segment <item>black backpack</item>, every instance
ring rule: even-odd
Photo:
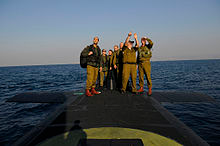
[[[84,52],[88,52],[90,48],[89,46],[88,46],[84,48],[80,55],[80,65],[82,68],[86,68],[87,66],[87,54],[86,56],[82,55]]]
[[[85,47],[81,53],[80,56],[80,66],[83,68],[87,68],[87,56],[89,55],[84,56],[83,54],[90,52],[88,51],[93,51],[92,47],[93,49],[93,45],[91,45],[86,47]],[[98,46],[98,54],[102,53],[100,52],[100,48]]]

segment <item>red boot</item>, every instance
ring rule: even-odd
[[[139,87],[141,88],[136,92],[141,93],[139,92],[144,92],[143,87]]]
[[[148,95],[149,96],[153,95],[152,94],[152,88],[149,88]]]
[[[101,93],[102,92],[96,91],[93,87],[91,91],[92,94],[96,94],[97,95]]]
[[[86,89],[86,96],[90,97],[94,95],[88,90],[90,89]]]

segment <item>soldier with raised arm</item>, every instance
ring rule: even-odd
[[[148,88],[148,95],[150,96],[152,93],[152,89],[151,72],[151,65],[150,60],[152,56],[151,47],[152,49],[153,43],[150,39],[146,37],[142,37],[141,40],[142,44],[139,49],[138,52],[137,62],[138,62],[139,77],[139,81],[140,89],[139,88],[138,92],[143,92],[144,80],[144,75],[146,76]],[[146,45],[146,40],[149,43],[147,44]]]
[[[122,62],[123,62],[122,80],[122,86],[121,93],[124,94],[126,90],[128,81],[131,74],[132,84],[132,92],[134,93],[138,92],[136,90],[136,80],[137,74],[136,67],[137,63],[136,56],[136,51],[137,51],[139,46],[139,42],[137,38],[137,34],[135,32],[134,37],[136,42],[136,46],[134,48],[133,45],[134,41],[131,41],[130,38],[132,35],[132,33],[130,32],[127,37],[122,50],[123,56]]]

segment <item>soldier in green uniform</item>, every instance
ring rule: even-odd
[[[134,37],[136,42],[136,46],[134,48],[133,45],[134,42],[129,40],[132,34],[131,32],[130,32],[127,37],[123,48],[122,50],[123,54],[123,58],[122,60],[123,64],[122,79],[122,87],[121,92],[122,94],[125,93],[125,92],[130,75],[131,75],[132,83],[132,92],[134,93],[138,92],[136,90],[136,79],[137,75],[136,66],[136,51],[137,51],[139,46],[139,42],[137,38],[137,34],[135,32]]]
[[[139,81],[140,89],[136,92],[143,92],[144,80],[144,74],[145,74],[147,81],[148,89],[149,89],[148,93],[149,97],[152,93],[152,89],[151,74],[151,65],[150,60],[152,56],[151,47],[152,49],[153,43],[149,38],[143,37],[141,40],[142,44],[138,51],[138,56],[137,58],[139,74]],[[149,43],[147,44],[146,45],[146,40]]]
[[[124,45],[124,44],[122,41],[119,46],[120,46],[120,47],[119,51],[120,49],[119,53],[119,62],[118,60],[119,64],[118,70],[119,69],[118,75],[118,79],[117,86],[118,84],[118,89],[121,89],[122,85],[122,78],[123,64],[123,60],[122,62],[123,57],[123,53],[122,49]]]
[[[123,68],[122,58],[123,54],[122,53],[122,49],[124,45],[124,44],[122,41],[119,46],[120,46],[120,50],[116,44],[114,47],[113,64],[114,72],[116,83],[116,87],[117,89],[121,89],[122,79],[122,66]]]
[[[106,82],[106,86],[107,88],[112,90],[114,88],[113,85],[114,76],[113,73],[113,62],[112,64],[113,60],[113,52],[114,51],[110,50],[108,52],[108,73]]]
[[[105,81],[107,76],[108,70],[108,57],[106,53],[106,50],[104,49],[103,48],[102,53],[100,64],[100,87],[103,87],[104,81],[104,79]]]
[[[119,70],[120,66],[119,68],[120,54],[120,50],[118,46],[116,45],[114,46],[113,61],[113,65],[114,75],[117,89],[118,88],[120,88],[119,83]]]
[[[120,51],[118,46],[116,45],[114,46],[113,59],[113,66],[115,70],[116,68],[116,72],[118,72],[117,67],[118,69],[119,63],[119,53]]]
[[[112,70],[113,64],[113,52],[114,51],[110,50],[108,52],[108,70]]]
[[[86,96],[93,96],[95,94],[100,94],[101,92],[95,90],[97,77],[98,75],[98,69],[100,64],[101,50],[98,45],[99,39],[98,37],[94,37],[93,42],[93,44],[89,46],[87,46],[88,49],[82,53],[82,55],[87,57],[87,73],[86,90]],[[91,93],[90,91],[91,88]]]

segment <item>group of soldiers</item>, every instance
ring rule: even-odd
[[[129,32],[127,37],[124,43],[122,41],[119,46],[115,45],[114,47],[114,51],[110,50],[108,52],[108,56],[105,49],[101,50],[98,45],[99,38],[94,36],[93,43],[87,51],[83,52],[83,55],[87,57],[87,71],[86,92],[86,96],[92,96],[96,94],[100,94],[101,92],[95,90],[98,74],[100,72],[100,86],[103,87],[104,85],[104,78],[105,80],[111,71],[114,75],[114,79],[116,83],[116,88],[120,90],[123,95],[126,91],[129,78],[131,75],[131,87],[133,93],[140,93],[144,91],[143,86],[144,88],[144,75],[146,76],[148,89],[147,95],[148,93],[149,97],[152,93],[151,71],[151,67],[150,58],[152,57],[152,53],[151,49],[153,45],[153,43],[149,38],[145,37],[141,37],[141,46],[138,41],[136,32],[133,36],[135,40],[135,45],[133,47],[134,41],[129,40],[133,33]],[[137,68],[139,72],[139,84],[140,88],[138,91],[136,88]],[[136,54],[137,51],[137,56]]]
[[[114,53],[113,50],[111,50],[108,51],[108,55],[106,54],[106,50],[104,49],[103,48],[101,57],[100,62],[100,71],[99,69],[100,75],[99,84],[102,90],[103,86],[114,86],[116,83],[116,89],[120,89],[121,85],[122,73],[122,54],[123,42],[121,42],[120,45],[120,50],[119,48],[116,44],[114,47]],[[113,85],[106,85],[111,78],[114,82]]]

